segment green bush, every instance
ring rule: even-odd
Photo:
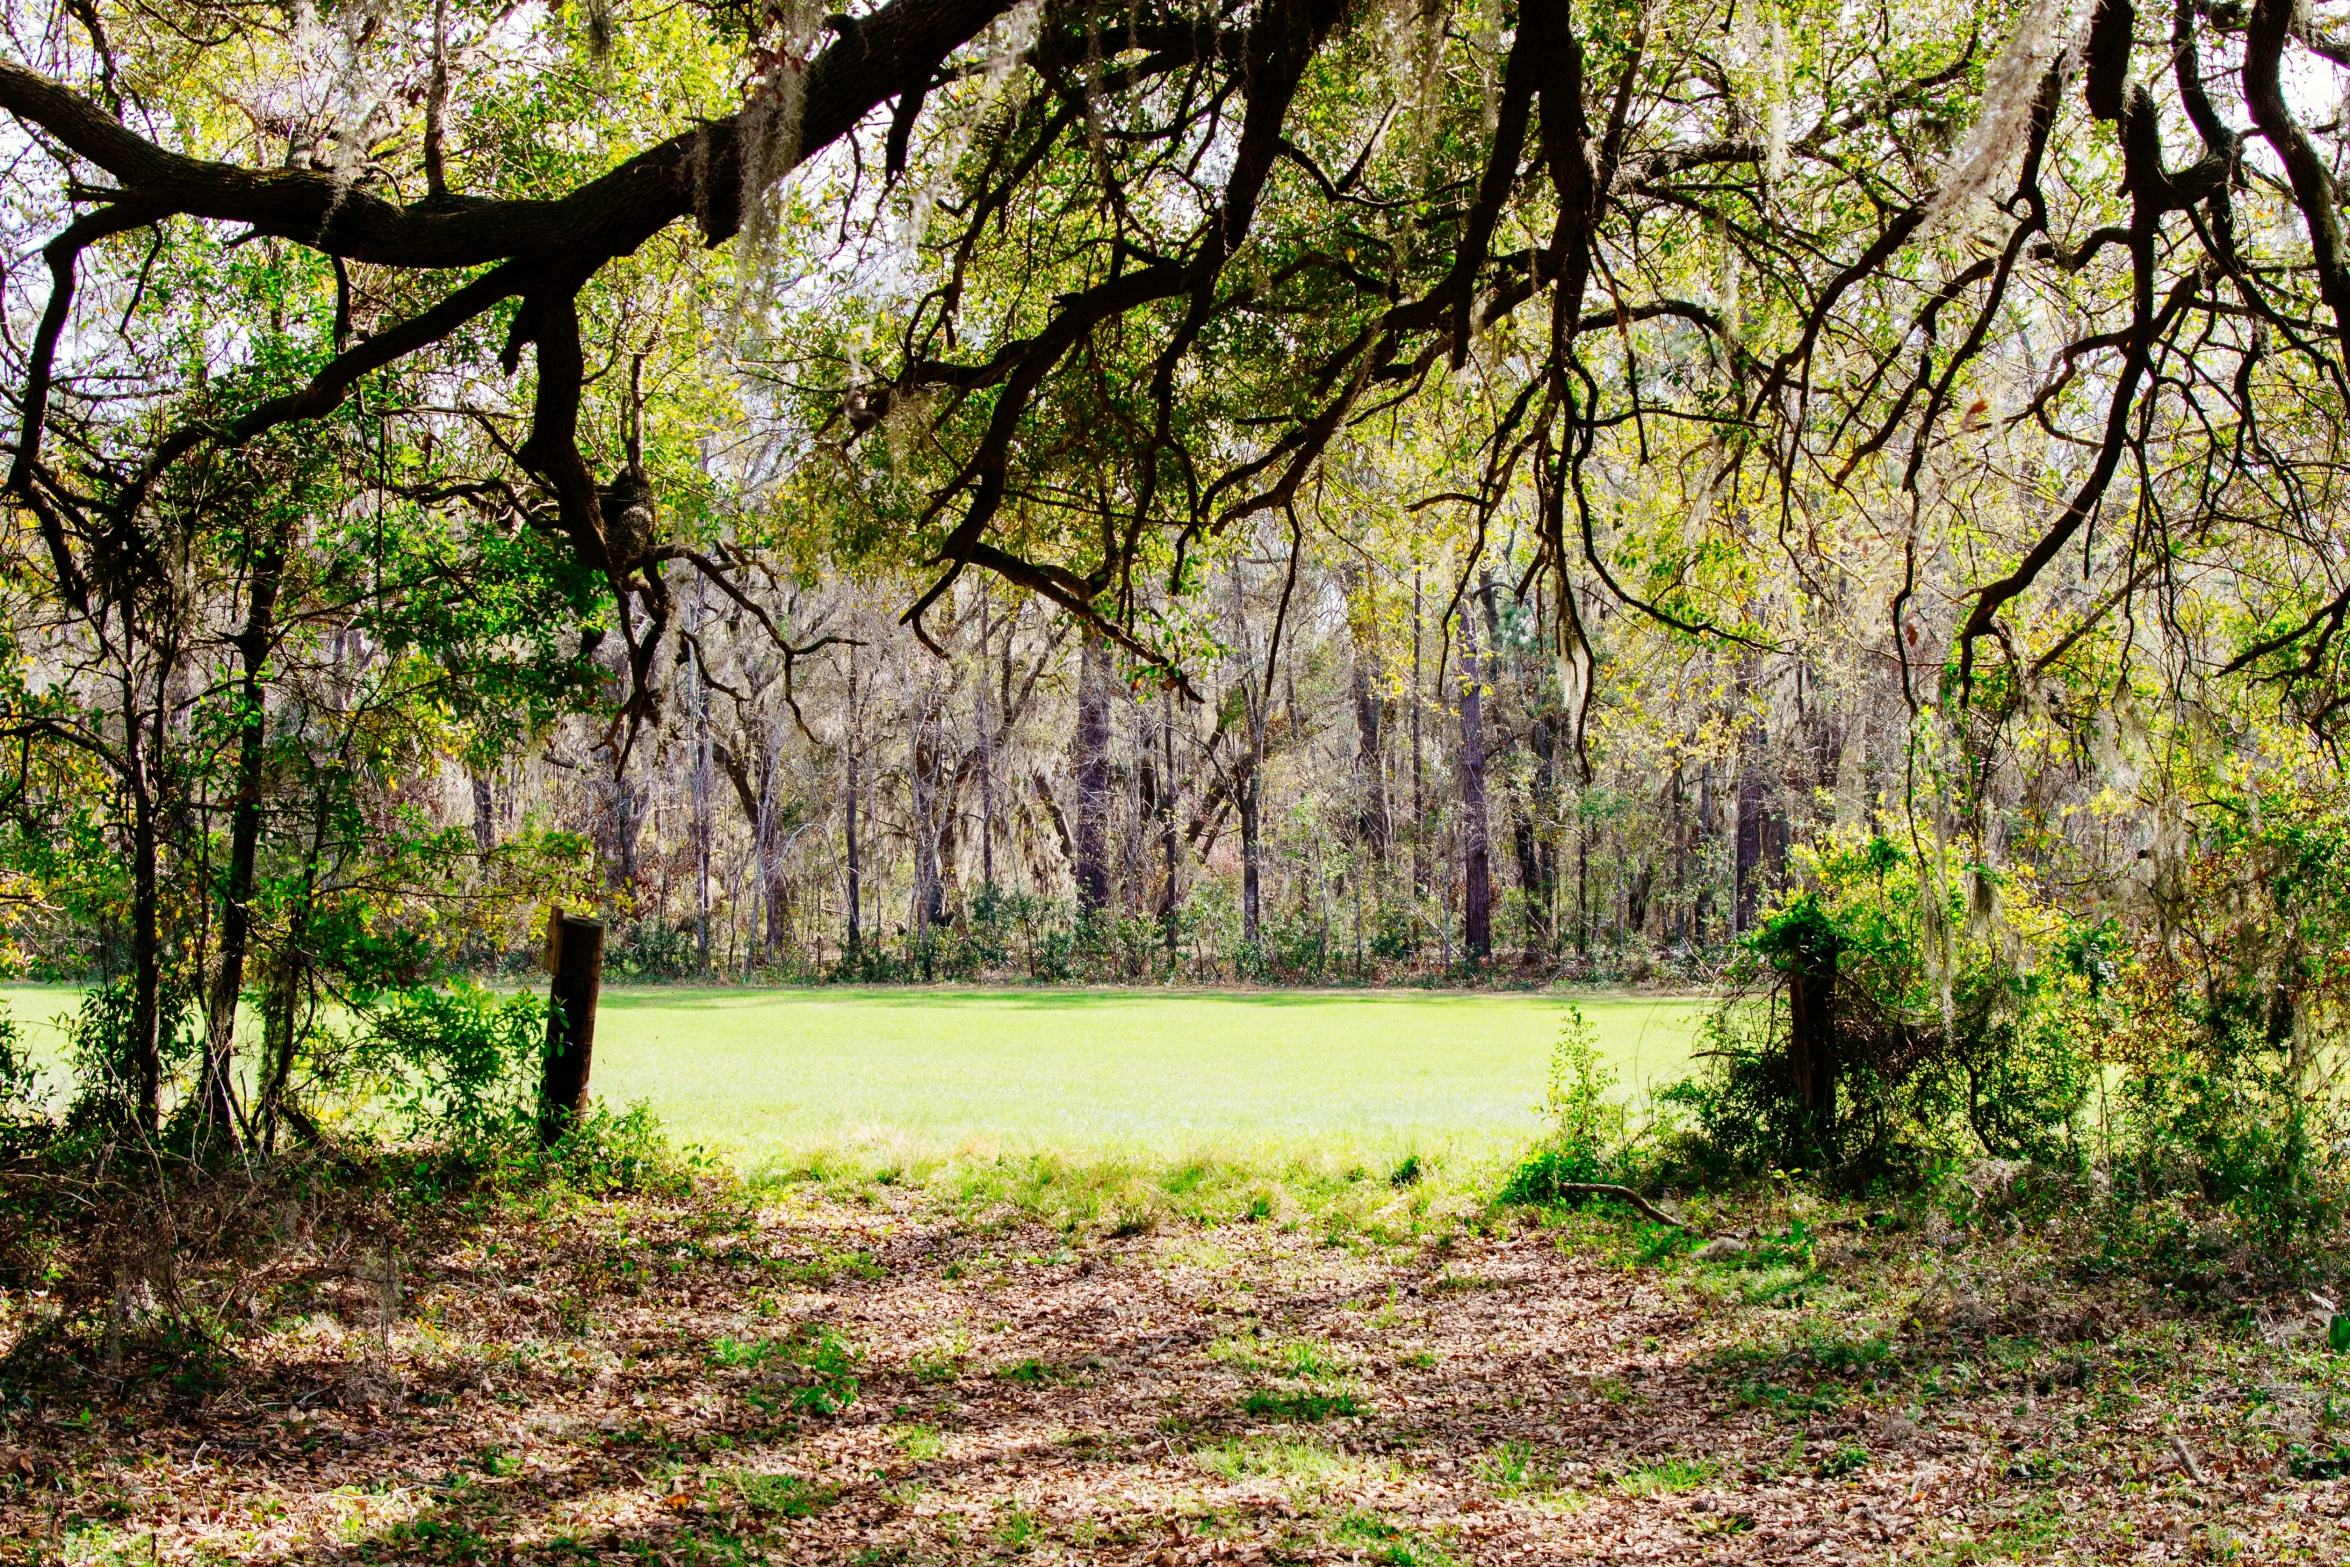
[[[1915,856],[1882,836],[1799,852],[1800,881],[1743,941],[1732,964],[1728,997],[1707,1026],[1704,1072],[1662,1091],[1660,1104],[1684,1129],[1672,1151],[1697,1174],[1715,1178],[1800,1170],[1848,1187],[1917,1180],[1938,1165],[1970,1154],[2077,1165],[2083,1158],[2077,1122],[2094,1079],[2080,1041],[2086,992],[2075,925],[2033,899],[2025,879]]]
[[[0,1153],[10,1152],[25,1142],[36,1142],[51,1130],[41,1072],[22,1042],[19,1026],[5,1008],[0,1006]]]
[[[1519,1164],[1498,1194],[1503,1202],[1533,1204],[1559,1201],[1568,1185],[1622,1181],[1632,1145],[1629,1109],[1608,1097],[1618,1078],[1602,1064],[1597,1047],[1597,1031],[1577,1006],[1570,1006],[1553,1051],[1545,1097],[1539,1109],[1553,1123],[1551,1135]]]
[[[357,1064],[371,1077],[410,1137],[477,1136],[511,1131],[532,1119],[546,1030],[547,1002],[527,992],[504,997],[462,980],[444,989],[418,988],[385,992],[358,1005]]]
[[[2324,790],[2228,788],[2207,803],[2210,827],[2155,878],[2158,922],[2125,948],[2111,935],[2086,954],[2110,1003],[2111,1028],[2100,1032],[2101,1054],[2119,1069],[2108,1156],[2116,1194],[2145,1205],[2187,1194],[2228,1208],[2271,1253],[2337,1222],[2350,1195],[2350,1098],[2342,1089],[2350,1035],[2350,806],[2331,786]]]
[[[559,1187],[588,1196],[623,1194],[677,1197],[690,1192],[697,1177],[717,1177],[720,1164],[697,1146],[678,1147],[646,1103],[639,1101],[618,1112],[599,1099],[552,1146],[539,1145],[531,1122],[519,1122],[498,1142],[485,1145],[499,1183],[518,1188]]]
[[[79,1009],[66,1027],[68,1052],[77,1091],[65,1117],[69,1132],[107,1136],[131,1124],[137,1100],[139,1078],[132,1023],[135,1000],[131,979],[121,976],[85,991]],[[192,1010],[184,994],[167,985],[158,996],[158,1063],[164,1085],[192,1071],[202,1050],[192,1025]]]

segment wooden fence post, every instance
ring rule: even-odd
[[[542,1144],[554,1144],[587,1111],[596,1007],[599,998],[604,925],[598,920],[566,914],[557,906],[548,912],[547,965],[551,978],[546,1051],[538,1107],[538,1129]]]

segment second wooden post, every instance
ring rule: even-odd
[[[599,993],[604,925],[598,920],[566,914],[558,907],[550,910],[547,940],[547,965],[551,978],[546,1047],[538,1108],[538,1133],[543,1144],[554,1144],[587,1112],[595,1019]]]

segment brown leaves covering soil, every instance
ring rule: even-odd
[[[1004,1215],[975,1220],[902,1190],[874,1188],[862,1199],[709,1191],[690,1201],[507,1205],[493,1217],[317,1266],[211,1371],[5,1389],[0,1560],[406,1562],[1379,1562],[2049,1562],[2350,1560],[2334,1424],[2342,1385],[2317,1306],[2270,1300],[2233,1327],[2164,1311],[2157,1291],[2076,1285],[2030,1242],[1865,1231],[1698,1264],[1648,1230],[1587,1214],[1464,1214],[1383,1239],[1266,1221],[1075,1237]],[[39,1302],[13,1301],[0,1333],[18,1334]]]

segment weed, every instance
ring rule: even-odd
[[[917,1423],[888,1427],[885,1434],[913,1463],[924,1463],[937,1458],[944,1452],[945,1444],[942,1435],[935,1427]]]
[[[1964,1537],[1943,1542],[1933,1554],[1920,1558],[1928,1567],[1973,1567],[1977,1564],[2043,1559],[2047,1548],[2065,1531],[2065,1513],[2053,1497],[2040,1496],[2029,1499],[2015,1512],[1979,1535],[1970,1530]]]
[[[1323,1345],[1310,1341],[1297,1341],[1282,1346],[1279,1355],[1281,1366],[1288,1375],[1301,1379],[1320,1379],[1335,1375],[1341,1368]]]
[[[806,1518],[819,1511],[837,1495],[837,1487],[816,1484],[797,1474],[738,1473],[730,1477],[745,1506],[755,1511],[785,1518]]]
[[[1499,1495],[1517,1496],[1550,1489],[1556,1485],[1556,1474],[1541,1462],[1533,1445],[1523,1441],[1509,1441],[1490,1451],[1478,1464],[1479,1473]]]
[[[782,1365],[798,1369],[806,1379],[788,1400],[795,1409],[828,1416],[854,1402],[859,1390],[858,1370],[865,1354],[829,1327],[802,1328],[787,1336],[750,1340],[721,1337],[713,1342],[707,1356],[711,1366],[732,1369],[758,1369]],[[754,1398],[765,1407],[773,1408],[772,1398]]]
[[[2289,1469],[2294,1478],[2309,1481],[2331,1481],[2350,1477],[2350,1445],[2337,1443],[2322,1454],[2297,1443],[2292,1449],[2289,1458]]]
[[[909,1373],[917,1382],[932,1383],[952,1381],[958,1377],[969,1352],[968,1339],[957,1333],[914,1352],[909,1359]]]
[[[1028,1548],[1041,1532],[1041,1526],[1033,1513],[1025,1508],[1015,1505],[1006,1509],[999,1517],[992,1532],[997,1542],[1007,1549],[1019,1550]]]
[[[1263,1342],[1252,1334],[1218,1336],[1208,1347],[1206,1353],[1209,1359],[1242,1372],[1252,1372],[1265,1369],[1269,1363]]]
[[[1684,1492],[1700,1488],[1720,1472],[1720,1464],[1715,1460],[1672,1458],[1626,1470],[1615,1479],[1616,1488],[1627,1495],[1643,1497]]]
[[[1681,1227],[1642,1222],[1634,1240],[1634,1255],[1641,1265],[1653,1265],[1688,1252],[1694,1244],[1690,1231]]]
[[[1286,1437],[1253,1437],[1202,1447],[1192,1455],[1203,1468],[1229,1482],[1261,1476],[1309,1486],[1319,1485],[1355,1475],[1361,1467],[1358,1463],[1312,1440]]]
[[[1841,1391],[1832,1387],[1824,1390],[1796,1390],[1758,1379],[1740,1383],[1733,1395],[1733,1407],[1764,1409],[1781,1416],[1791,1418],[1834,1411],[1842,1406],[1844,1397]]]
[[[786,1343],[779,1339],[763,1339],[741,1340],[723,1336],[712,1341],[707,1358],[710,1365],[723,1369],[755,1369],[773,1360],[781,1361],[787,1358]]]
[[[1849,1476],[1866,1467],[1871,1456],[1866,1447],[1856,1443],[1847,1442],[1822,1458],[1816,1466],[1816,1474],[1822,1478],[1841,1478]]]
[[[765,1259],[764,1266],[772,1274],[787,1283],[804,1286],[822,1286],[842,1279],[871,1280],[882,1278],[885,1271],[869,1252],[820,1252],[813,1258],[780,1257]]]
[[[1693,1531],[1702,1536],[1729,1537],[1754,1530],[1757,1521],[1753,1515],[1742,1512],[1726,1512],[1697,1517],[1691,1524]]]
[[[1256,1417],[1316,1423],[1332,1416],[1357,1416],[1367,1413],[1367,1407],[1350,1391],[1296,1390],[1258,1387],[1243,1395],[1241,1406],[1244,1413]]]
[[[1368,1560],[1386,1567],[1452,1567],[1454,1559],[1434,1543],[1412,1535],[1372,1513],[1358,1510],[1344,1515],[1331,1530],[1335,1540],[1353,1547]]]

